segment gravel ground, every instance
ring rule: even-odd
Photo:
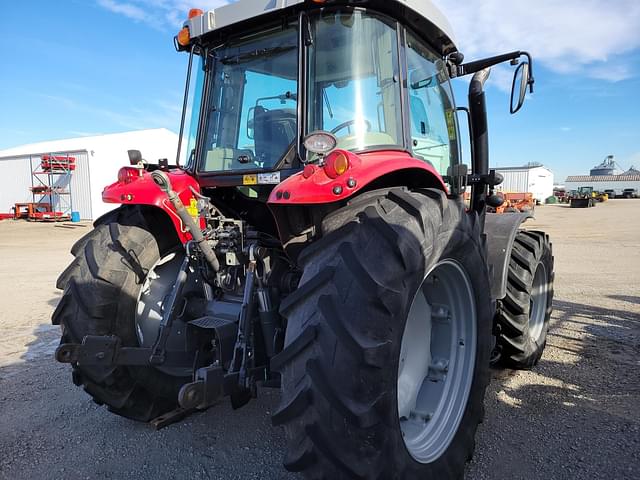
[[[572,210],[561,205],[538,208],[536,221],[530,224],[551,234],[556,258],[556,288],[555,307],[547,348],[539,365],[530,372],[495,371],[486,398],[486,417],[478,432],[476,454],[467,469],[467,479],[525,479],[536,478],[571,479],[638,479],[640,473],[640,200],[612,200],[593,209]],[[117,478],[153,479],[157,478],[268,479],[296,478],[280,468],[284,443],[282,431],[271,427],[269,417],[278,400],[278,393],[267,390],[245,408],[234,412],[226,402],[160,431],[111,415],[71,383],[69,367],[55,363],[51,355],[58,341],[58,329],[48,323],[60,295],[53,286],[56,277],[70,260],[69,246],[90,228],[6,221],[0,222],[0,324],[4,330],[0,342],[0,479]]]

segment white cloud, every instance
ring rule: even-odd
[[[528,50],[534,58],[553,71],[568,74],[583,74],[593,78],[616,82],[635,75],[624,62],[624,54],[640,48],[640,2],[636,0],[512,0],[508,2],[503,0],[434,0],[451,22],[460,48],[468,60],[484,56],[516,50]]]
[[[112,0],[98,0],[98,5],[114,13],[121,14],[131,19],[138,21],[145,21],[148,15],[145,12],[145,11],[137,6],[130,3],[119,2]]]
[[[204,10],[210,10],[230,2],[226,0],[199,0],[196,2],[188,0],[97,0],[98,5],[114,13],[123,15],[135,21],[146,23],[155,28],[164,29],[170,29],[179,28],[187,18],[189,10],[195,6]]]
[[[612,82],[618,82],[632,77],[633,75],[628,65],[612,62],[601,65],[596,65],[591,68],[587,66],[587,72],[590,77],[597,79],[606,80]]]

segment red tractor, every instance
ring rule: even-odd
[[[189,61],[180,139],[189,115],[185,165],[145,164],[137,151],[130,152],[131,165],[121,169],[117,182],[104,189],[103,200],[122,205],[94,222],[96,228],[72,247],[75,259],[56,283],[64,292],[52,320],[63,328],[56,359],[72,365],[73,381],[112,413],[160,425],[229,397],[235,409],[244,405],[263,388],[281,388],[281,406],[273,415],[273,424],[284,425],[288,444],[283,465],[310,478],[456,478],[462,475],[465,461],[471,457],[492,361],[518,368],[532,368],[542,355],[552,306],[553,259],[547,235],[519,228],[529,214],[495,215],[485,212],[502,201],[492,191],[502,178],[489,168],[484,83],[492,66],[509,60],[516,68],[510,111],[518,111],[533,83],[530,55],[519,51],[465,64],[443,15],[428,0],[240,1],[209,12],[194,11],[175,40],[177,50],[188,53]],[[459,126],[449,79],[471,74],[468,115],[471,134],[472,169],[461,164]],[[462,201],[466,188],[472,191],[469,208]]]

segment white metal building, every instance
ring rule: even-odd
[[[503,192],[511,192],[524,193],[529,192],[533,194],[534,199],[542,203],[549,197],[553,195],[554,175],[551,170],[541,165],[530,165],[532,166],[514,167],[498,167],[494,169],[505,177],[502,184],[495,189]]]
[[[161,158],[168,158],[170,163],[174,163],[178,139],[176,134],[166,129],[161,128],[95,136],[66,139],[24,145],[0,151],[0,176],[3,180],[3,186],[0,190],[0,213],[10,213],[13,206],[18,203],[35,201],[30,188],[38,183],[31,173],[39,168],[42,155],[70,156],[75,158],[76,167],[70,177],[70,185],[60,185],[71,192],[70,198],[73,211],[79,212],[81,219],[95,219],[118,205],[103,203],[101,195],[104,187],[116,181],[118,169],[129,164],[127,150],[134,149],[140,150],[144,159],[154,164]]]
[[[577,190],[581,187],[592,187],[594,190],[602,192],[606,190],[614,190],[618,196],[626,188],[635,188],[640,193],[640,175],[627,175],[626,172],[621,175],[602,175],[592,176],[588,175],[576,176],[568,176],[565,183],[566,190]]]

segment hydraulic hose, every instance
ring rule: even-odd
[[[177,214],[191,235],[195,243],[203,254],[206,260],[214,272],[218,272],[220,268],[219,262],[215,253],[203,235],[199,227],[184,206],[177,193],[172,190],[171,182],[167,174],[159,169],[151,173],[153,180],[167,196],[169,200],[175,208]]]

